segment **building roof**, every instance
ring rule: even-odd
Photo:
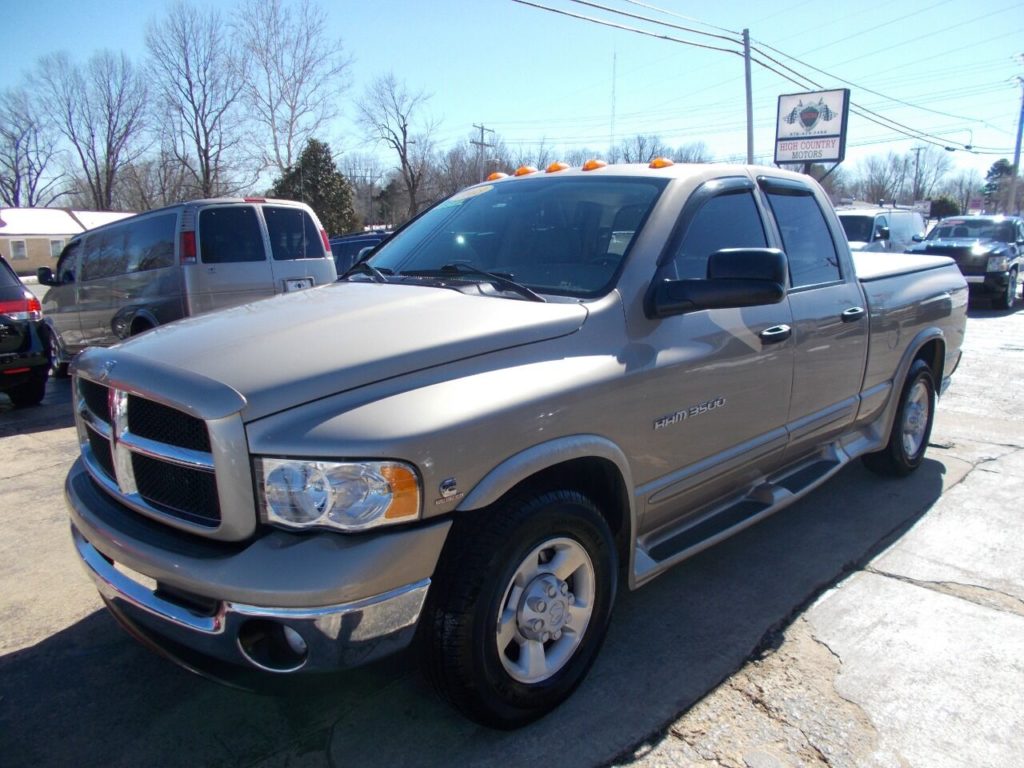
[[[85,211],[51,208],[0,208],[0,237],[35,236],[70,236],[101,225],[133,215],[132,213]]]

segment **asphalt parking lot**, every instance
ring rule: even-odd
[[[1020,533],[1024,485],[1024,305],[1011,312],[974,308],[969,321],[965,359],[940,407],[927,462],[908,480],[881,480],[855,464],[798,504],[689,561],[637,593],[620,593],[608,641],[587,681],[564,706],[540,722],[512,734],[492,731],[464,721],[434,697],[407,654],[362,670],[284,685],[272,692],[236,691],[191,675],[154,656],[122,632],[108,615],[72,552],[62,493],[63,476],[76,454],[68,380],[53,380],[42,407],[17,411],[0,395],[0,623],[0,764],[6,766],[508,766],[555,762],[561,766],[921,766],[1007,766],[1019,764],[1024,747],[1024,541]]]

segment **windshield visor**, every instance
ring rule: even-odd
[[[382,273],[401,279],[403,273],[421,274],[459,264],[506,277],[539,293],[588,298],[600,296],[610,290],[630,247],[668,180],[597,177],[544,178],[515,179],[499,183],[478,185],[462,191],[433,207],[384,244],[369,262]],[[460,279],[472,279],[466,269]]]

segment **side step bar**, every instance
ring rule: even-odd
[[[801,498],[843,468],[853,458],[837,444],[833,444],[824,451],[747,490],[744,494],[714,508],[696,520],[690,519],[681,527],[660,532],[638,542],[634,560],[634,576],[638,585],[647,581],[676,564],[733,535]]]

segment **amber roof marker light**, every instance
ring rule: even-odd
[[[606,167],[608,163],[602,160],[596,159],[590,159],[585,162],[582,167],[582,171],[591,171]]]

